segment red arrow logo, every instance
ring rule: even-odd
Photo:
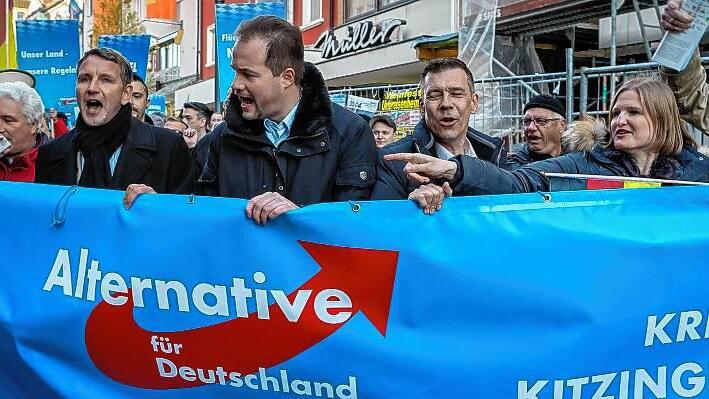
[[[238,318],[214,325],[184,331],[164,332],[146,331],[134,321],[132,297],[129,292],[125,305],[115,306],[102,301],[91,313],[86,324],[85,337],[88,354],[98,369],[117,382],[136,387],[155,389],[186,388],[204,385],[199,379],[195,381],[160,376],[155,357],[161,357],[194,369],[213,370],[219,366],[246,375],[257,371],[260,367],[269,368],[292,358],[326,338],[345,324],[327,324],[318,318],[313,306],[306,306],[297,322],[290,322],[275,303],[269,307],[271,319],[260,319],[251,314],[248,318]],[[398,257],[398,251],[347,248],[299,241],[301,245],[321,267],[321,271],[287,297],[292,304],[299,290],[310,290],[314,293],[330,288],[337,288],[347,293],[352,301],[350,320],[360,309],[383,336],[386,332]],[[183,344],[180,355],[156,353],[150,343],[154,335],[167,338],[173,343]]]

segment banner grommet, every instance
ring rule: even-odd
[[[360,204],[355,202],[351,202],[351,208],[354,213],[359,212],[361,210],[361,206]]]

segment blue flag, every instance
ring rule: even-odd
[[[2,182],[0,192],[6,234],[0,244],[3,257],[0,287],[0,388],[3,398],[417,398],[618,399],[706,397],[707,344],[709,217],[709,188],[699,187],[522,194],[448,199],[439,213],[428,217],[410,201],[349,202],[309,206],[287,213],[261,227],[244,217],[245,200],[145,194],[127,211],[120,205],[123,192]]]
[[[83,12],[77,3],[76,0],[70,0],[69,5],[69,11],[70,19],[79,19],[79,16],[84,13]]]
[[[150,102],[146,111],[150,116],[154,113],[159,112],[166,113],[166,97],[163,95],[150,95]]]
[[[245,21],[263,15],[272,15],[281,18],[285,18],[285,3],[281,1],[273,1],[271,2],[261,2],[254,4],[216,4],[215,18],[216,20],[216,54],[217,72],[216,76],[218,92],[216,94],[217,105],[221,104],[227,97],[228,90],[233,81],[235,75],[234,71],[231,67],[232,55],[232,51],[235,41],[234,35],[239,25]]]
[[[18,20],[16,24],[17,36],[18,67],[33,74],[36,80],[35,87],[47,108],[57,107],[75,97],[76,67],[80,57],[79,42],[79,24],[77,20]]]
[[[127,58],[133,68],[133,72],[137,73],[144,81],[146,79],[147,65],[149,53],[150,39],[150,35],[103,35],[99,36],[98,47],[107,47],[119,51],[123,56]]]

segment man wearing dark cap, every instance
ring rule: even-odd
[[[514,170],[524,165],[537,161],[559,156],[562,152],[561,141],[562,134],[566,128],[566,122],[564,118],[565,110],[561,102],[553,96],[546,94],[541,94],[531,98],[524,108],[524,117],[521,124],[526,142],[519,152],[509,154],[507,160],[507,170]]]
[[[381,148],[395,141],[395,137],[396,125],[392,118],[383,114],[373,116],[370,120],[369,124],[372,130],[377,148]]]

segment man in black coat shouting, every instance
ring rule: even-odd
[[[125,190],[132,182],[150,185],[160,193],[187,193],[193,190],[194,183],[189,152],[182,138],[167,130],[149,125],[132,117],[130,100],[132,92],[131,80],[132,72],[129,62],[119,53],[111,49],[99,48],[87,51],[78,63],[76,92],[80,113],[75,128],[60,138],[39,148],[35,182],[42,183]]]
[[[304,62],[304,49],[300,29],[276,17],[262,16],[243,23],[236,33],[236,44],[233,51],[232,68],[236,71],[225,119],[212,133],[208,159],[198,183],[200,194],[249,199],[245,214],[260,225],[288,211],[304,205],[324,202],[368,199],[375,181],[375,167],[376,147],[369,126],[357,115],[331,102],[322,76],[314,66]],[[129,188],[124,201],[128,207],[138,194],[152,192],[149,187],[136,185]]]

